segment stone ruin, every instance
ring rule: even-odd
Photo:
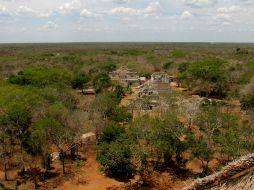
[[[137,108],[140,109],[146,110],[150,110],[162,108],[167,108],[167,106],[165,102],[161,96],[160,97],[160,93],[171,92],[171,91],[177,80],[177,78],[173,76],[169,76],[167,73],[163,72],[156,72],[151,75],[151,79],[147,81],[143,84],[137,87],[138,91],[138,98],[134,104],[137,104]]]
[[[144,77],[140,77],[137,72],[131,70],[123,67],[121,68],[109,73],[109,75],[112,81],[116,81],[121,83],[122,85],[126,87],[129,86],[138,86],[142,84],[146,81],[146,78]]]
[[[142,85],[138,87],[139,89],[139,91],[138,96],[141,97],[146,96],[159,95],[159,93],[166,92],[170,92],[175,84],[177,80],[177,78],[173,76],[169,76],[169,75],[163,72],[156,72],[151,75],[151,79]]]
[[[137,72],[133,71],[130,69],[122,67],[114,71],[109,73],[110,77],[112,81],[120,82],[123,86],[127,87],[128,86],[136,87],[136,88],[138,92],[138,98],[131,104],[138,109],[147,110],[151,110],[155,108],[167,108],[166,104],[159,94],[162,93],[166,92],[170,92],[172,89],[173,83],[176,83],[177,79],[175,76],[169,76],[167,73],[163,72],[156,72],[151,75],[151,79],[147,81],[145,77],[140,77]]]

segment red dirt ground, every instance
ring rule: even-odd
[[[103,173],[99,171],[99,165],[96,160],[96,154],[94,149],[91,149],[87,154],[87,160],[85,165],[82,169],[82,175],[80,175],[79,180],[81,182],[85,182],[82,184],[78,184],[78,179],[74,180],[72,179],[65,182],[61,186],[56,189],[58,190],[106,190],[107,187],[110,187],[114,185],[119,185],[123,183],[117,181],[117,180],[106,177]]]

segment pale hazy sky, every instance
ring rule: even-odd
[[[0,0],[0,43],[13,42],[112,42],[121,41],[119,42],[147,41],[152,42],[156,41],[165,42],[200,42],[204,41],[209,42],[254,42],[254,0]]]

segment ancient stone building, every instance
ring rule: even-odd
[[[117,81],[121,83],[122,83],[123,86],[138,86],[145,82],[146,80],[146,78],[144,77],[139,77],[138,73],[129,69],[125,68],[121,68],[109,73],[110,76],[112,81]]]

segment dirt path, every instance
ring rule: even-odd
[[[57,188],[57,190],[106,190],[107,187],[110,187],[114,185],[118,185],[122,184],[122,183],[114,179],[109,178],[103,175],[104,174],[99,171],[99,165],[96,160],[96,154],[94,149],[90,149],[87,155],[87,160],[85,165],[81,173],[79,178],[80,182],[85,182],[81,184],[76,183],[79,181],[76,179],[71,179],[65,182],[64,184]]]

